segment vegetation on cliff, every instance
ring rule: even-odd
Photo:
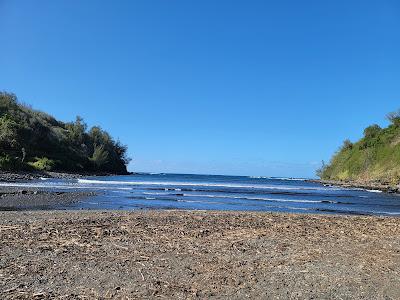
[[[36,170],[82,172],[102,172],[123,173],[127,172],[126,166],[129,161],[127,154],[127,147],[116,141],[105,131],[96,125],[89,130],[81,117],[77,117],[75,122],[65,123],[57,120],[50,115],[19,103],[15,95],[0,91],[0,170]]]
[[[382,128],[378,125],[371,125],[364,130],[364,137],[355,143],[345,140],[341,148],[333,156],[329,164],[323,164],[322,168],[317,171],[317,175],[326,180],[344,180],[370,182],[378,182],[392,184],[398,184],[400,181],[400,109],[399,111],[388,114],[387,119],[391,122],[388,127]]]

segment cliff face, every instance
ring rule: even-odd
[[[379,183],[393,185],[397,185],[400,181],[400,112],[388,114],[388,118],[391,123],[388,127],[382,128],[377,125],[372,125],[365,129],[363,138],[354,143],[346,140],[343,145],[333,156],[329,164],[323,166],[317,173],[323,180],[341,180],[368,183]]]

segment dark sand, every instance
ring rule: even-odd
[[[38,211],[34,212],[0,212],[0,299],[45,299],[50,298],[73,299],[149,299],[192,299],[196,298],[233,299],[400,299],[400,218],[310,215],[294,214],[184,211],[98,212],[80,211]]]
[[[27,210],[50,209],[67,206],[69,204],[84,200],[86,198],[97,194],[93,192],[80,192],[50,191],[44,191],[39,188],[19,187],[0,187],[0,211],[21,210]]]

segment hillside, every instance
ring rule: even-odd
[[[94,172],[127,173],[126,165],[128,164],[127,147],[116,141],[105,131],[96,125],[87,131],[87,126],[81,118],[77,117],[75,122],[65,123],[57,120],[50,115],[19,103],[15,95],[0,91],[0,170],[26,170],[63,171],[72,172]]]
[[[400,111],[398,112],[390,113],[387,117],[390,122],[389,126],[385,128],[375,125],[370,126],[365,129],[363,138],[354,143],[346,140],[342,146],[332,158],[329,164],[323,166],[317,173],[323,180],[340,180],[370,183],[374,182],[392,185],[397,185],[400,181]]]

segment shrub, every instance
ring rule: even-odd
[[[29,162],[28,164],[37,170],[44,171],[49,171],[53,170],[55,166],[55,162],[53,160],[46,158],[48,157],[44,157],[42,158],[36,158],[36,161],[34,162]]]
[[[17,107],[17,97],[13,94],[5,92],[0,92],[0,115],[10,111],[14,111]]]
[[[377,136],[380,132],[382,130],[380,126],[376,124],[375,124],[368,127],[364,130],[364,137],[367,138],[373,138]]]
[[[16,157],[11,156],[7,154],[2,154],[4,155],[0,155],[0,169],[3,170],[9,171],[18,170],[22,169],[22,162]]]
[[[340,148],[343,150],[351,150],[353,146],[353,144],[350,140],[346,139],[343,143],[342,147]]]

